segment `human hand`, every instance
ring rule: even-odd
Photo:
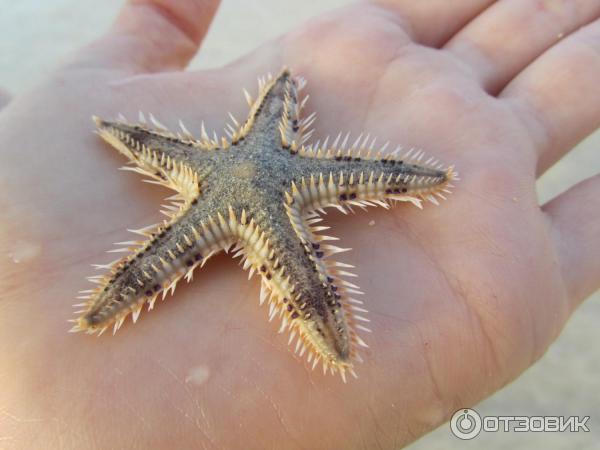
[[[0,359],[0,435],[15,448],[60,447],[139,448],[190,447],[299,448],[398,447],[433,429],[455,410],[486,397],[531,365],[554,339],[576,305],[598,287],[600,237],[599,178],[592,178],[540,208],[535,195],[535,179],[600,123],[600,103],[594,95],[600,70],[600,6],[591,1],[562,5],[517,0],[448,2],[444,0],[365,2],[322,16],[220,70],[179,72],[195,52],[217,5],[212,1],[129,2],[116,25],[106,35],[77,54],[44,84],[11,102],[0,115],[0,132],[4,161],[0,168],[1,248],[19,263],[4,259],[1,270]],[[257,306],[258,287],[226,258],[215,258],[173,297],[115,336],[96,339],[66,333],[74,292],[87,287],[82,280],[112,242],[128,239],[124,230],[156,222],[156,209],[164,193],[116,170],[123,160],[92,134],[91,115],[136,117],[137,110],[150,111],[173,129],[180,117],[191,128],[203,120],[211,127],[221,127],[230,109],[239,118],[246,113],[240,88],[270,70],[276,72],[284,64],[308,80],[309,109],[317,111],[316,139],[343,130],[364,131],[407,147],[416,146],[458,168],[462,179],[447,203],[420,211],[409,205],[342,218],[331,212],[327,218],[342,241],[355,249],[343,260],[356,265],[372,322],[364,364],[357,367],[359,379],[346,384],[311,370],[289,352],[286,342]]]

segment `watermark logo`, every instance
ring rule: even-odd
[[[464,440],[469,440],[474,438],[479,435],[481,431],[490,432],[496,432],[500,431],[509,432],[563,432],[567,431],[572,432],[590,432],[587,423],[590,418],[589,416],[482,416],[476,411],[472,409],[465,408],[455,411],[450,421],[450,428],[452,433],[458,438]]]
[[[478,435],[482,428],[482,420],[480,415],[474,409],[462,409],[455,412],[450,421],[450,427],[453,434],[460,439],[464,440],[468,440],[472,439]]]

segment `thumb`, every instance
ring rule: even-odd
[[[184,68],[196,53],[213,19],[219,4],[220,0],[127,0],[113,25],[106,34],[82,52],[79,59],[93,60],[92,64],[96,66],[100,65],[110,69],[123,69],[135,72],[152,72]]]

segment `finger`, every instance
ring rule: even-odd
[[[544,205],[543,209],[551,218],[559,262],[564,278],[568,296],[573,302],[573,308],[600,287],[600,174],[578,184]]]
[[[600,17],[600,1],[581,0],[550,2],[541,2],[537,0],[508,0],[494,4],[451,39],[444,47],[470,66],[483,87],[492,94],[499,92],[506,84],[537,57],[563,37],[568,35],[580,27]]]
[[[517,114],[529,130],[538,153],[538,174],[542,173],[559,159],[577,143],[600,126],[600,103],[598,93],[598,80],[600,80],[600,20],[596,20],[549,50],[506,86],[500,95]]]
[[[412,0],[371,0],[373,3],[384,7],[402,21],[406,22],[407,28],[411,30],[415,41],[424,45],[435,47],[440,46],[472,19],[497,0],[463,0],[459,1],[437,0],[418,1]]]
[[[2,88],[0,88],[0,110],[4,108],[10,101],[11,100],[11,96],[7,91]]]
[[[86,58],[93,59],[94,64],[101,64],[110,68],[130,70],[137,72],[150,72],[183,68],[196,53],[206,33],[219,5],[219,0],[128,0],[121,11],[112,27],[107,34],[85,51]]]

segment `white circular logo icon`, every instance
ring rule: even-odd
[[[450,421],[450,427],[453,434],[460,439],[465,440],[469,440],[475,438],[480,432],[482,428],[482,420],[478,412],[472,409],[460,409],[454,413]]]

